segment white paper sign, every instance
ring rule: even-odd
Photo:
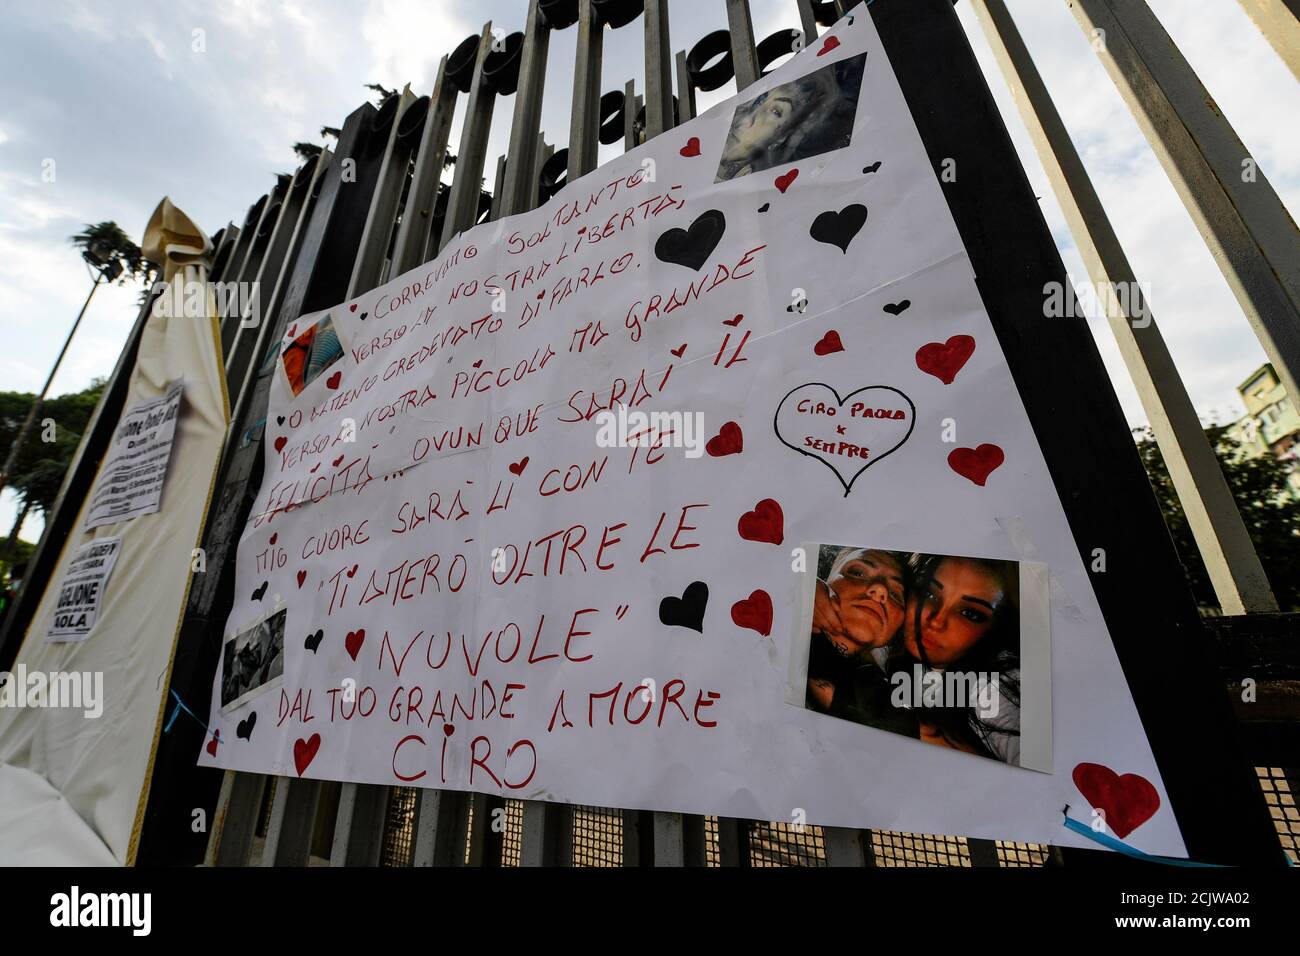
[[[113,443],[95,486],[85,526],[87,530],[159,511],[183,392],[183,382],[176,382],[164,396],[136,404],[122,414]]]
[[[264,773],[485,792],[518,798],[1043,842],[1079,843],[1061,824],[1064,804],[1108,810],[1114,831],[1153,853],[1182,854],[1183,845],[1093,591],[937,181],[870,18],[860,12],[735,98],[570,184],[541,208],[463,233],[430,262],[332,310],[298,318],[286,331],[268,409],[264,482],[238,548],[235,602],[226,629],[231,672],[215,674],[211,725],[222,737],[201,763]],[[237,651],[284,602],[281,686],[258,694],[274,653],[235,671]],[[962,704],[938,708],[926,694],[978,660],[981,680]],[[1095,784],[1111,772],[1143,781],[1141,801]],[[790,674],[806,682],[802,707],[786,703]]]
[[[51,642],[71,642],[84,640],[92,631],[98,619],[113,568],[120,553],[121,538],[114,537],[93,540],[79,548],[70,560],[65,574],[60,584],[53,620],[45,639]]]

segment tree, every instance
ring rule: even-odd
[[[5,539],[0,539],[0,563],[6,576],[10,567],[26,562],[21,557],[23,544],[17,537],[23,522],[31,510],[37,509],[46,517],[54,505],[64,477],[70,467],[84,431],[106,385],[106,379],[95,379],[86,389],[45,400],[41,405],[41,414],[51,427],[42,424],[40,430],[41,441],[28,441],[19,449],[8,485],[17,494],[19,507],[16,521]],[[0,448],[12,448],[37,397],[30,393],[0,392]]]
[[[1300,609],[1300,508],[1288,493],[1289,465],[1269,455],[1257,458],[1246,457],[1242,445],[1230,435],[1225,425],[1205,429],[1282,611]],[[1218,603],[1188,523],[1152,433],[1146,428],[1136,430],[1137,446],[1197,603],[1206,608]]]
[[[95,272],[103,274],[111,280],[115,276],[119,285],[124,285],[128,280],[139,279],[147,286],[152,282],[157,270],[156,266],[145,258],[142,251],[114,221],[106,221],[95,224],[86,224],[83,231],[70,237],[72,244],[79,247],[82,258]]]

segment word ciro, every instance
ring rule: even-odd
[[[906,420],[906,414],[902,409],[872,408],[861,402],[855,402],[849,408],[850,417],[896,420]],[[840,411],[835,405],[822,402],[815,402],[810,399],[803,399],[796,404],[796,413],[823,415],[833,417]]]

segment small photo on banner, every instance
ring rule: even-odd
[[[281,608],[241,631],[226,638],[223,646],[222,663],[221,707],[222,713],[228,713],[281,684],[284,671],[284,638],[287,609]]]
[[[317,322],[296,335],[281,354],[281,363],[291,395],[296,396],[343,357],[344,348],[332,317],[327,313]]]
[[[1044,609],[1047,597],[1038,586],[1039,575],[1022,575],[1019,561],[844,545],[813,544],[806,551],[819,557],[816,576],[810,575],[796,613],[788,703],[828,716],[1016,766],[1022,766],[1022,735],[1037,738],[1031,750],[1037,756],[1044,734],[1050,740],[1050,719],[1026,728],[1022,684],[1044,672],[1041,658],[1050,652]],[[1027,656],[1035,659],[1028,669],[1021,664]]]
[[[789,82],[781,84],[737,106],[723,149],[715,182],[722,182],[850,146],[866,57],[864,53],[820,68]]]

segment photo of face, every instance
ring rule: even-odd
[[[852,645],[854,651],[883,647],[897,634],[903,623],[905,606],[903,571],[900,561],[893,555],[878,549],[857,549],[840,554],[825,581],[839,624],[839,636]]]
[[[850,145],[865,64],[865,53],[817,69],[796,80],[776,86],[737,107],[721,156],[716,181],[723,181],[794,162]]]
[[[791,657],[786,701],[815,713],[912,738],[924,743],[1021,767],[1022,737],[1028,737],[1030,768],[1044,771],[1050,764],[1050,721],[1041,715],[1027,731],[1021,711],[1026,700],[1022,662],[1030,655],[1029,713],[1045,715],[1048,646],[1046,578],[1041,565],[1002,559],[821,543],[805,545],[817,554],[816,569],[809,567],[795,618],[799,645]]]
[[[281,354],[281,361],[290,390],[295,397],[308,385],[343,357],[343,347],[331,317],[327,315],[318,322],[299,333]]]
[[[963,659],[992,629],[994,616],[1008,599],[1005,577],[987,563],[959,557],[946,557],[937,564],[931,581],[920,592],[911,594],[907,603],[905,647],[912,656],[936,666],[950,665]]]

